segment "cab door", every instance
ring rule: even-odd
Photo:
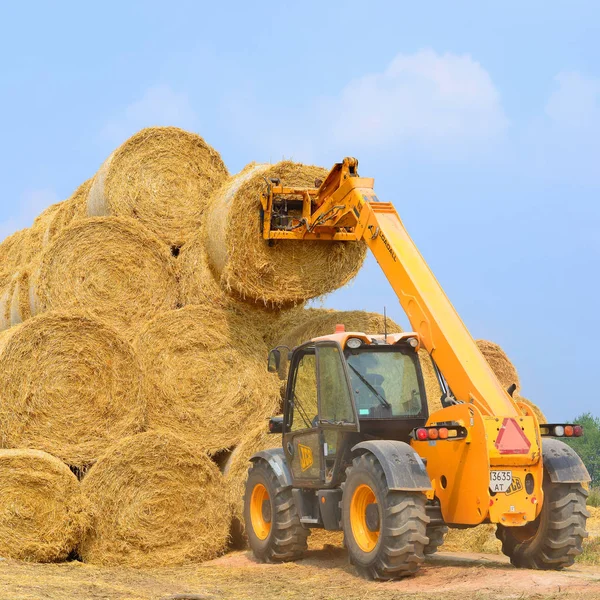
[[[307,344],[298,348],[293,354],[288,383],[284,435],[284,451],[296,487],[321,487],[332,479],[341,444],[341,437],[344,431],[358,431],[358,424],[347,372],[340,346],[333,341],[314,344]]]

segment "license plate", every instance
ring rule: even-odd
[[[507,492],[512,484],[512,472],[509,470],[503,470],[499,471],[490,471],[490,490],[493,492]]]

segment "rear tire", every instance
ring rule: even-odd
[[[429,539],[429,543],[427,545],[424,549],[424,555],[430,555],[435,554],[444,541],[445,537],[448,532],[448,526],[433,526],[426,529],[426,534]]]
[[[583,541],[588,535],[586,531],[586,523],[589,513],[586,509],[586,500],[588,493],[581,484],[566,484],[547,481],[544,484],[544,504],[540,514],[536,520],[523,528],[511,528],[498,525],[496,535],[502,543],[502,550],[515,567],[546,570],[559,570],[572,565],[577,555],[581,554]]]
[[[249,471],[244,500],[244,514],[245,526],[250,546],[256,558],[262,562],[282,562],[295,560],[302,557],[307,548],[307,538],[310,532],[302,526],[292,495],[290,488],[281,486],[275,473],[267,463],[261,460],[253,464]]]
[[[382,467],[372,454],[367,453],[354,459],[352,466],[347,469],[346,481],[342,486],[342,513],[344,536],[351,563],[364,575],[374,579],[387,580],[415,575],[424,559],[423,552],[428,542],[426,527],[429,521],[425,508],[425,495],[419,492],[389,491]]]

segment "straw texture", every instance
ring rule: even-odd
[[[183,434],[200,447],[213,453],[234,446],[240,442],[243,431],[264,420],[276,411],[280,403],[279,382],[276,376],[267,372],[267,349],[262,340],[260,331],[249,321],[226,309],[204,305],[190,306],[163,314],[148,323],[135,342],[143,369],[143,394],[146,401],[149,427]]]
[[[86,524],[83,498],[78,480],[64,463],[47,453],[27,449],[23,450],[0,450],[0,555],[20,560],[40,562],[54,562],[66,559],[80,541]]]
[[[225,290],[249,302],[275,307],[295,305],[332,291],[344,285],[355,276],[363,262],[366,251],[364,244],[356,242],[319,242],[274,241],[271,245],[262,238],[259,221],[260,195],[265,185],[264,178],[280,178],[283,185],[313,187],[316,179],[325,177],[326,171],[322,168],[285,161],[274,165],[250,165],[239,174],[231,179],[212,196],[205,232],[205,242],[210,264]]]
[[[79,316],[49,313],[32,319],[5,332],[0,335],[0,387],[2,398],[0,405],[0,444],[6,448],[34,448],[47,451],[70,465],[81,468],[93,463],[110,444],[124,436],[140,431],[144,424],[144,408],[140,395],[140,373],[139,364],[131,346],[113,330],[95,321]]]
[[[128,140],[109,157],[95,177],[87,198],[87,212],[89,216],[115,215],[136,218],[169,245],[179,247],[201,227],[204,212],[211,193],[226,181],[228,172],[219,154],[199,136],[174,127],[152,127],[141,131]]]
[[[77,221],[60,233],[42,255],[39,269],[32,281],[35,313],[53,309],[80,311],[106,322],[120,330],[128,337],[133,337],[143,324],[161,311],[172,309],[178,305],[178,291],[174,260],[168,247],[153,234],[134,220],[114,217],[104,217]]]
[[[228,539],[230,516],[226,490],[221,473],[211,459],[194,445],[175,435],[165,433],[147,432],[121,441],[108,451],[83,479],[82,488],[90,506],[91,526],[81,545],[80,553],[85,562],[103,565],[152,566],[171,566],[213,559],[224,550]]]

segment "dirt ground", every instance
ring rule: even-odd
[[[600,599],[600,567],[576,566],[561,572],[545,572],[514,569],[503,556],[483,554],[441,553],[429,559],[417,576],[396,582],[380,583],[360,579],[348,564],[345,549],[330,547],[310,551],[303,561],[281,565],[265,565],[254,562],[249,552],[236,552],[202,565],[167,569],[144,570],[100,568],[80,563],[48,565],[30,564],[0,559],[0,600],[152,600],[247,599],[258,600],[274,598],[281,600],[300,598],[304,600],[329,599],[393,600],[398,598],[425,599],[443,598],[454,600],[500,598],[536,599],[573,598]]]

